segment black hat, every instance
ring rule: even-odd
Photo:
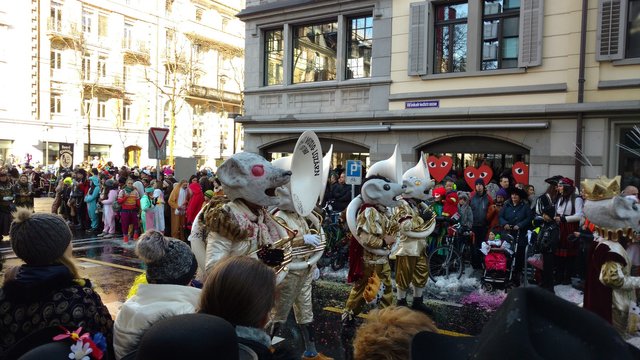
[[[484,186],[485,184],[484,185],[484,180],[480,178],[476,179],[474,184],[476,185],[481,184]]]
[[[551,185],[557,185],[558,183],[563,177],[562,175],[556,175],[554,176],[553,176],[544,180],[547,183]]]
[[[507,359],[640,359],[640,350],[625,342],[612,326],[597,315],[582,308],[538,287],[526,287],[513,289],[490,321],[485,325],[481,334],[475,337],[454,337],[432,332],[420,332],[412,340],[412,359],[490,359],[494,360]]]
[[[520,197],[521,200],[524,200],[528,198],[528,195],[526,191],[522,189],[515,187],[510,189],[509,194],[511,195],[515,193],[516,194]]]
[[[32,210],[27,208],[20,208],[13,214],[14,218],[9,231],[11,246],[15,254],[28,265],[32,265],[39,266],[52,264],[58,259],[62,257],[71,242],[73,236],[69,227],[63,218],[59,215],[46,213],[32,213]]]
[[[200,313],[175,316],[158,321],[147,330],[140,341],[136,359],[140,360],[187,359],[200,359],[209,358],[234,360],[239,358],[239,349],[237,336],[234,327],[227,321],[217,316]]]

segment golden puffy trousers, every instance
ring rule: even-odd
[[[399,290],[407,291],[411,283],[416,287],[421,288],[425,287],[428,279],[429,273],[428,261],[425,255],[419,256],[396,256],[396,283]]]
[[[293,307],[297,324],[307,324],[313,322],[312,299],[312,290],[313,266],[307,269],[297,270],[290,270],[287,274],[282,282],[278,286],[279,295],[274,308],[274,313],[273,322],[285,323],[292,307]]]
[[[345,312],[353,312],[354,316],[360,313],[366,303],[363,294],[370,276],[375,272],[378,276],[385,287],[383,295],[378,304],[378,308],[384,308],[391,305],[393,297],[392,293],[391,276],[391,270],[388,263],[382,264],[367,264],[365,263],[363,267],[363,277],[355,283],[350,293],[345,306]]]

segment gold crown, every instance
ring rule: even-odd
[[[596,179],[586,179],[582,181],[582,185],[585,199],[594,201],[612,198],[620,194],[620,183],[621,177],[618,175],[612,179],[602,176]]]

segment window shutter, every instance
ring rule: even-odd
[[[598,9],[598,25],[596,39],[596,60],[600,61],[607,60],[616,60],[623,59],[624,55],[625,39],[625,31],[626,11],[628,2],[625,0],[599,0]]]
[[[520,26],[519,31],[520,35],[519,44],[518,67],[525,67],[540,66],[542,62],[542,42],[543,38],[544,0],[522,0],[520,11]]]
[[[408,69],[408,75],[427,75],[427,60],[428,8],[428,2],[424,1],[423,2],[413,3],[410,4],[409,40],[408,55],[409,60]]]

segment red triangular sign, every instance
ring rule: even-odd
[[[162,148],[164,145],[168,135],[170,129],[153,127],[154,128],[150,128],[150,133],[153,140],[157,148]]]

